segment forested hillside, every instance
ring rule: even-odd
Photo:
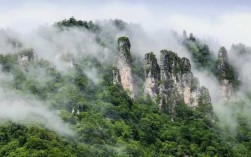
[[[130,39],[135,40],[132,29],[132,25],[120,20],[112,20],[103,22],[81,21],[72,17],[54,24],[49,31],[41,32],[41,36],[48,38],[48,47],[55,43],[60,46],[57,36],[64,37],[70,46],[55,60],[45,57],[46,52],[37,52],[35,48],[27,46],[21,39],[13,37],[2,30],[1,35],[6,37],[6,43],[12,47],[15,47],[15,51],[6,53],[4,49],[0,49],[1,78],[0,89],[1,94],[0,109],[0,156],[13,157],[64,157],[105,156],[124,157],[129,156],[133,157],[148,156],[164,157],[168,156],[181,157],[191,156],[195,157],[230,156],[242,157],[251,155],[251,118],[247,111],[251,96],[249,90],[236,100],[230,100],[241,87],[242,83],[238,76],[236,67],[227,56],[227,50],[223,47],[217,52],[218,56],[214,56],[209,47],[191,34],[188,38],[185,33],[174,40],[181,44],[191,57],[190,61],[173,50],[168,50],[164,47],[159,47],[159,52],[139,52],[147,55],[142,55],[129,48],[134,44]],[[207,87],[200,86],[198,77],[192,73],[194,69],[206,71],[216,78],[225,97],[224,105],[237,120],[233,122],[235,127],[228,121],[222,121],[225,117],[214,111],[214,103],[211,99]],[[250,48],[241,45],[233,45],[230,51],[242,56],[251,54]],[[73,40],[77,41],[79,32],[84,32],[86,36],[83,43],[77,42],[78,47],[71,46]],[[89,48],[85,51],[81,49],[82,44]],[[131,83],[126,82],[130,74]],[[94,40],[99,47],[93,45]],[[60,50],[56,46],[55,51]],[[193,68],[189,63],[193,62]],[[150,80],[148,85],[146,80]]]

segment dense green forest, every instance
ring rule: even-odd
[[[133,64],[133,74],[137,77],[138,95],[135,99],[131,99],[127,92],[123,90],[121,86],[112,84],[112,76],[113,62],[104,63],[92,56],[79,56],[74,62],[74,67],[66,71],[60,71],[50,62],[35,55],[34,49],[27,49],[15,54],[0,54],[1,72],[12,79],[5,79],[1,86],[4,89],[13,91],[18,94],[29,95],[27,99],[32,98],[44,103],[49,104],[48,108],[57,111],[63,121],[68,124],[74,135],[70,135],[60,134],[43,126],[42,124],[19,124],[7,119],[0,122],[0,156],[13,157],[64,157],[105,156],[124,157],[129,156],[133,157],[148,156],[164,157],[169,156],[182,157],[186,156],[201,157],[201,156],[208,157],[216,156],[220,157],[237,156],[235,157],[251,156],[251,132],[250,117],[242,113],[245,109],[242,101],[227,104],[229,108],[239,109],[234,113],[238,120],[234,130],[231,129],[229,125],[221,122],[216,115],[210,118],[205,115],[203,106],[193,109],[189,107],[182,101],[175,107],[176,115],[175,120],[167,113],[159,111],[158,105],[154,101],[149,98],[144,96],[142,88],[144,76],[142,65],[142,60],[136,55],[132,54]],[[218,77],[213,69],[218,60],[213,57],[212,53],[207,45],[203,45],[191,34],[189,38],[183,43],[188,49],[192,56],[198,68],[203,68],[211,72]],[[96,40],[101,45],[105,47],[107,43],[103,41],[102,27],[91,21],[83,21],[77,20],[73,18],[55,23],[54,27],[61,31],[66,31],[72,28],[82,29],[98,34]],[[92,65],[97,70],[96,74],[97,83],[88,77],[84,70],[89,67],[85,65]],[[120,30],[125,30],[128,24],[120,20],[115,20],[111,22]],[[19,56],[22,54],[29,56],[30,60],[25,64],[20,65]],[[231,65],[229,65],[231,75],[229,79],[233,82],[237,82],[236,75]],[[250,101],[251,97],[249,92],[245,97]],[[115,47],[117,41],[111,41]]]

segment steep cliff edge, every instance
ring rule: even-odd
[[[144,93],[145,95],[149,95],[152,98],[157,98],[157,97],[159,93],[160,74],[160,68],[157,62],[157,60],[153,52],[151,52],[146,54],[145,53],[144,64],[145,78],[144,89]]]
[[[150,97],[155,103],[159,105],[159,110],[166,111],[175,116],[175,108],[181,101],[189,107],[195,108],[201,105],[205,104],[210,107],[207,113],[211,113],[212,106],[211,105],[211,99],[208,90],[204,87],[200,87],[199,80],[195,77],[191,71],[191,67],[189,59],[185,58],[180,58],[175,52],[164,50],[160,50],[160,58],[159,65],[156,57],[153,52],[146,53],[143,60],[144,64],[144,95]],[[133,98],[135,98],[135,86],[132,74],[132,64],[130,50],[130,43],[128,37],[119,37],[118,40],[118,53],[116,59],[115,65],[113,69],[113,84],[118,84],[122,86],[125,91]]]
[[[132,67],[132,63],[130,51],[130,47],[131,47],[129,39],[126,37],[122,37],[118,38],[118,54],[117,52],[115,67],[116,67],[113,71],[114,78],[113,83],[121,84],[124,90],[128,92],[131,97],[133,98],[135,97],[134,80],[133,82],[132,70],[131,65]]]

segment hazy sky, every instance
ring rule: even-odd
[[[241,42],[251,46],[251,1],[247,0],[144,0],[126,0],[90,0],[83,1],[85,0],[0,0],[0,28],[11,28],[22,32],[26,32],[36,28],[38,25],[52,24],[56,21],[64,19],[73,16],[79,19],[86,20],[98,20],[118,18],[130,22],[141,24],[143,28],[147,30],[166,29],[173,29],[180,32],[184,29],[205,38],[209,36],[214,38],[224,44],[228,46],[232,43]]]

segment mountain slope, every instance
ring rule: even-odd
[[[159,63],[153,53],[146,53],[144,60],[130,50],[131,42],[125,37],[114,40],[113,34],[107,33],[102,26],[97,23],[81,21],[72,18],[54,24],[53,28],[62,33],[68,33],[73,30],[96,33],[95,40],[103,49],[98,49],[97,56],[87,53],[81,55],[70,50],[62,54],[59,58],[70,65],[63,70],[58,69],[54,63],[42,58],[35,50],[23,47],[16,53],[0,55],[0,63],[2,67],[2,73],[5,77],[1,78],[1,88],[7,92],[13,90],[15,97],[19,95],[27,100],[24,110],[28,109],[29,103],[34,99],[38,101],[55,115],[59,117],[68,125],[68,129],[73,131],[73,134],[62,133],[61,128],[53,130],[51,126],[45,127],[51,121],[55,125],[54,119],[45,115],[41,118],[48,117],[48,121],[41,122],[37,113],[31,110],[24,119],[11,119],[7,117],[0,117],[4,120],[0,127],[0,156],[125,156],[233,156],[248,155],[248,145],[242,145],[241,141],[250,142],[250,137],[245,133],[240,134],[239,144],[232,146],[229,139],[224,139],[216,117],[212,110],[212,106],[208,90],[204,87],[200,87],[197,79],[193,76],[189,60],[185,58],[180,58],[175,52],[163,50]],[[115,20],[110,23],[119,31],[128,31],[129,26],[121,20]],[[12,105],[9,97],[4,97],[5,101],[0,103],[0,107],[4,109],[8,105]],[[32,119],[34,123],[24,123],[28,119]],[[241,126],[241,130],[247,131],[249,129]],[[108,48],[110,53],[104,54]],[[242,150],[242,154],[237,154]]]

